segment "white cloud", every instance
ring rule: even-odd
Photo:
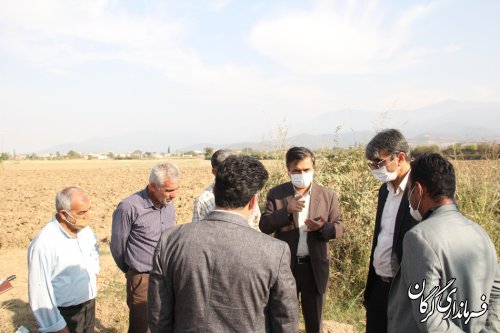
[[[155,17],[134,17],[116,7],[114,1],[87,1],[83,2],[58,0],[38,1],[16,1],[4,1],[0,3],[0,46],[30,63],[51,70],[63,70],[74,65],[92,61],[121,59],[123,54],[135,56],[142,54],[163,52],[174,49],[179,50],[178,40],[185,30],[181,21],[170,21],[166,23]]]
[[[97,2],[87,1],[51,0],[44,1],[9,0],[0,2],[0,48],[8,51],[32,65],[53,73],[62,74],[81,64],[105,61],[114,61],[147,67],[162,72],[172,81],[187,85],[202,87],[210,84],[210,90],[222,86],[226,90],[241,95],[248,94],[249,87],[257,87],[256,91],[261,91],[259,87],[268,85],[260,70],[253,65],[227,63],[218,65],[211,65],[204,61],[202,53],[187,44],[190,31],[189,23],[183,18],[165,17],[166,9],[159,12],[151,11],[149,15],[134,15],[119,7],[120,1],[102,0]],[[208,4],[220,9],[230,4],[228,0],[217,0]]]
[[[231,4],[232,0],[212,0],[211,2],[210,0],[209,7],[210,9],[217,12],[220,11],[224,10],[226,8]]]
[[[214,65],[207,63],[201,50],[194,49],[188,44],[191,31],[188,19],[163,17],[169,11],[144,11],[151,14],[136,14],[119,7],[120,1],[101,1],[97,4],[88,1],[52,0],[41,2],[33,1],[0,1],[0,49],[15,55],[20,63],[27,63],[50,73],[62,75],[81,65],[90,65],[106,62],[116,62],[148,68],[161,73],[182,89],[165,92],[165,102],[169,108],[182,110],[177,119],[178,123],[191,123],[193,114],[204,112],[214,114],[228,121],[237,121],[236,113],[245,113],[258,115],[241,122],[250,126],[252,135],[260,135],[255,131],[256,127],[264,131],[282,119],[284,113],[301,112],[305,109],[314,112],[325,111],[321,89],[310,82],[302,82],[286,75],[272,76],[265,72],[256,64],[230,62]],[[50,101],[46,107],[46,113],[54,112]],[[18,106],[27,112],[32,108],[24,104]],[[102,103],[95,103],[95,110],[103,109]],[[20,104],[13,98],[7,98],[14,105]],[[266,121],[260,121],[260,115],[265,115]],[[195,125],[205,129],[206,123]],[[5,98],[0,104],[6,105]],[[90,106],[96,101],[88,101]],[[109,99],[113,100],[114,96],[110,94]],[[122,103],[115,99],[113,103]]]
[[[286,11],[274,17],[262,20],[255,25],[250,35],[250,43],[256,50],[286,68],[300,74],[367,74],[391,71],[406,67],[419,61],[430,50],[413,48],[408,45],[412,27],[416,21],[429,13],[433,5],[420,5],[409,8],[398,17],[392,24],[388,24],[376,2],[360,3],[351,0],[345,8],[336,7],[328,3],[318,2],[313,9],[305,11]]]

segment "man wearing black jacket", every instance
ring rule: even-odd
[[[399,267],[402,257],[402,244],[405,233],[417,223],[410,215],[406,184],[408,180],[410,171],[410,152],[408,144],[402,133],[395,129],[390,129],[379,132],[368,144],[365,151],[365,155],[372,173],[382,184],[378,193],[378,200],[373,241],[371,252],[369,270],[364,296],[364,302],[366,309],[366,333],[387,333],[387,312],[388,296],[391,283]]]

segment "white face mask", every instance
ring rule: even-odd
[[[411,206],[411,202],[409,202],[409,206],[410,214],[415,220],[419,222],[422,221],[423,218],[421,214],[418,210],[421,202],[422,197],[421,197],[417,205],[417,208],[415,209]],[[410,193],[409,198],[411,198],[412,193],[415,188],[415,184],[414,186]]]
[[[289,173],[293,185],[297,188],[306,188],[312,183],[313,177],[313,173],[311,170],[310,172],[294,174],[293,173]]]
[[[371,172],[380,182],[385,183],[395,180],[397,177],[397,170],[393,172],[388,172],[386,166],[383,166],[383,167],[376,169],[371,170]]]

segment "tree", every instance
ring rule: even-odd
[[[204,147],[205,154],[204,152],[204,157],[206,160],[210,160],[214,152],[214,149],[211,147],[206,147],[205,149]]]
[[[67,158],[70,159],[78,159],[82,158],[81,154],[78,153],[72,150],[70,150],[66,155]]]
[[[134,150],[131,155],[131,158],[134,159],[141,159],[143,154],[144,153],[140,150]]]
[[[439,153],[441,152],[440,148],[436,145],[432,145],[426,146],[427,145],[423,145],[421,146],[417,146],[413,149],[411,151],[411,155],[414,159],[415,158],[425,153]]]

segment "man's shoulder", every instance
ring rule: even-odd
[[[486,231],[477,223],[471,220],[461,213],[455,205],[446,205],[439,208],[426,219],[416,224],[410,231],[421,236],[427,240],[441,240],[447,238],[451,238],[455,237],[460,238],[474,237],[471,235],[476,234],[487,235]],[[465,229],[469,232],[464,232]]]
[[[192,223],[187,223],[183,224],[175,225],[164,230],[161,235],[160,242],[170,242],[170,238],[174,237],[178,239],[183,236],[180,235],[190,231],[189,230],[192,226],[192,225],[200,222],[190,222]]]
[[[212,201],[216,200],[215,199],[214,195],[212,190],[206,189],[196,198],[195,202],[198,203],[204,203]]]
[[[289,194],[293,194],[293,185],[290,183],[292,182],[287,182],[280,184],[269,189],[268,195],[272,195]]]
[[[443,240],[450,238],[455,232],[453,226],[449,224],[449,219],[444,219],[438,215],[433,215],[422,221],[417,223],[414,227],[409,230],[405,236],[404,241],[407,245],[419,243],[424,244],[433,248],[439,247]],[[460,219],[465,217],[461,216]]]
[[[29,247],[29,251],[52,248],[59,243],[54,239],[58,234],[57,225],[54,219],[53,219],[40,230],[30,243]]]
[[[324,196],[328,198],[338,197],[337,193],[332,189],[325,187],[316,183],[313,183],[313,186],[311,194],[311,195],[315,196],[313,195],[319,194],[320,196]],[[314,193],[315,191],[316,193],[316,194]]]
[[[144,197],[145,189],[138,191],[121,200],[117,207],[117,208],[126,209],[137,206],[143,204],[144,200]]]
[[[83,239],[92,241],[96,239],[96,237],[90,225],[82,229],[78,232],[80,238],[81,236]]]
[[[263,243],[270,244],[271,246],[282,247],[284,246],[287,247],[289,246],[286,242],[277,238],[271,236],[267,234],[251,229],[253,237],[254,237]]]

